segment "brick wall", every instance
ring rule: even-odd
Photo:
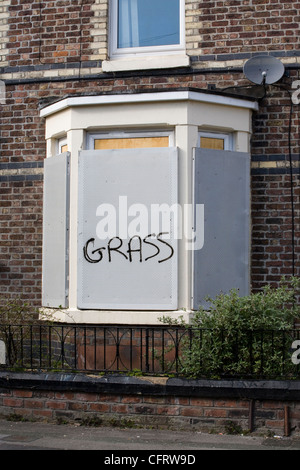
[[[210,388],[208,381],[192,381],[191,385],[186,381],[177,381],[170,392],[167,388],[168,383],[178,379],[146,377],[142,378],[124,377],[115,380],[113,387],[108,392],[106,384],[115,379],[103,379],[92,376],[82,383],[80,378],[67,375],[72,384],[65,382],[65,375],[58,384],[56,374],[51,382],[51,374],[44,377],[26,375],[18,374],[18,383],[12,384],[16,374],[9,373],[7,377],[0,376],[0,416],[13,416],[29,420],[46,420],[50,422],[77,422],[88,424],[124,426],[148,426],[152,428],[217,432],[241,431],[262,434],[290,435],[299,436],[299,423],[300,403],[295,397],[291,399],[291,390],[286,392],[286,386],[282,384],[282,392],[276,397],[274,393],[274,384],[265,382],[263,386],[264,391],[258,392],[252,382],[247,390],[247,381],[240,384],[236,381],[230,383],[230,392],[220,382],[217,389]],[[87,385],[92,389],[87,391]]]
[[[8,22],[10,26],[7,47],[9,51],[7,59],[11,67],[40,63],[45,64],[65,62],[74,62],[87,59],[91,53],[89,48],[92,41],[91,35],[90,20],[93,15],[91,8],[93,0],[77,1],[65,0],[57,2],[47,2],[20,0],[12,0],[9,9],[9,18]]]
[[[6,105],[1,105],[0,124],[0,181],[1,185],[0,240],[1,251],[0,266],[0,293],[19,294],[39,306],[41,291],[43,162],[45,157],[44,122],[39,116],[39,105],[68,95],[113,92],[118,93],[157,89],[171,89],[183,87],[206,89],[211,86],[221,89],[235,85],[248,85],[242,70],[244,62],[253,54],[259,52],[276,54],[286,66],[287,74],[280,82],[281,87],[269,87],[267,96],[260,101],[259,110],[253,120],[252,157],[252,205],[253,227],[252,250],[252,285],[255,290],[266,282],[277,282],[282,274],[300,274],[299,251],[299,118],[300,106],[294,105],[291,126],[291,155],[293,167],[292,180],[290,176],[289,148],[290,104],[288,91],[299,75],[299,35],[300,3],[283,1],[266,0],[222,1],[202,1],[186,0],[186,46],[192,65],[186,69],[107,74],[102,73],[101,62],[108,56],[108,0],[54,0],[48,1],[2,0],[0,7],[0,79],[6,82]],[[294,219],[292,222],[291,181],[294,189]]]
[[[296,73],[291,72],[290,77],[285,79],[279,84],[275,84],[268,92],[268,96],[260,102],[259,110],[253,118],[253,133],[251,147],[252,161],[252,280],[256,287],[268,282],[275,284],[283,275],[299,274],[299,255],[300,251],[299,240],[300,231],[299,206],[299,184],[300,180],[299,171],[299,106],[291,106],[290,95],[292,83],[297,77]]]
[[[126,396],[106,394],[45,391],[38,392],[26,390],[14,390],[0,393],[0,415],[5,416],[17,415],[21,418],[29,420],[41,420],[45,419],[51,422],[91,422],[104,424],[146,426],[153,428],[166,428],[180,430],[190,429],[222,432],[232,423],[246,431],[248,430],[249,414],[249,402],[245,400],[199,398],[163,397],[130,395]],[[260,431],[264,430],[283,434],[283,418],[282,407],[274,403],[259,403],[257,409],[256,428]]]
[[[295,246],[295,267],[293,271],[292,234],[292,214],[290,202],[290,177],[285,174],[282,175],[270,174],[261,175],[260,174],[252,176],[252,209],[253,213],[252,222],[252,275],[253,283],[257,288],[263,285],[267,282],[274,284],[284,275],[289,276],[292,274],[298,275],[299,271],[299,265],[297,260],[299,257],[299,245]],[[297,215],[295,219],[295,241],[299,240],[299,216]],[[297,201],[299,201],[299,185],[295,190],[296,214],[297,212]]]
[[[49,64],[55,64],[96,61],[95,66],[108,57],[108,0],[54,0],[50,2],[39,0],[2,0],[0,15],[0,22],[2,57],[10,67]],[[298,40],[300,12],[299,2],[293,2],[292,7],[290,2],[283,0],[244,0],[241,5],[240,1],[205,1],[186,0],[186,49],[196,67],[210,66],[242,65],[245,58],[249,58],[253,53],[272,53],[289,58],[299,56]]]
[[[236,54],[252,52],[292,51],[298,48],[299,16],[299,2],[292,2],[285,1],[261,0],[229,1],[225,0],[223,1],[216,1],[200,2],[201,7],[202,35],[201,48],[203,54],[215,55],[224,54]]]

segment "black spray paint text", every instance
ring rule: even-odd
[[[101,262],[104,258],[104,253],[107,253],[107,258],[110,263],[115,259],[115,256],[121,256],[130,262],[137,260],[140,262],[145,262],[153,258],[158,257],[158,263],[162,263],[171,259],[174,254],[174,249],[166,240],[162,239],[162,235],[169,235],[165,232],[162,232],[157,235],[151,234],[142,239],[140,236],[136,235],[130,238],[128,242],[125,243],[122,239],[116,236],[109,240],[106,246],[95,248],[95,238],[90,238],[86,243],[83,248],[84,257],[88,262],[93,264]],[[146,247],[151,247],[152,252],[150,256],[145,256],[144,252]],[[164,251],[164,255],[162,254],[162,250]]]

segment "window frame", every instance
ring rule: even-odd
[[[109,55],[111,59],[117,59],[129,57],[139,57],[143,56],[169,54],[183,52],[185,51],[185,0],[179,0],[179,13],[180,23],[179,28],[180,40],[179,44],[156,46],[135,47],[123,48],[118,48],[118,0],[111,0],[110,4],[109,19]]]
[[[56,152],[57,154],[61,154],[65,152],[62,150],[64,146],[68,146],[68,142],[67,135],[56,140]]]
[[[201,137],[206,137],[214,139],[223,139],[224,143],[224,149],[222,150],[229,151],[233,151],[234,149],[234,141],[233,134],[231,133],[223,133],[204,131],[199,131],[198,143],[197,147],[201,148]]]

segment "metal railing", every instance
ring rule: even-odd
[[[0,325],[0,364],[2,368],[40,370],[71,371],[101,373],[165,374],[212,378],[226,377],[247,378],[300,378],[300,330],[250,330],[234,331],[198,329],[163,326],[158,327],[100,326],[57,324],[36,324],[32,325]]]

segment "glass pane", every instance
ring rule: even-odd
[[[180,0],[118,0],[118,48],[144,47],[151,46],[172,45],[180,43]]]

